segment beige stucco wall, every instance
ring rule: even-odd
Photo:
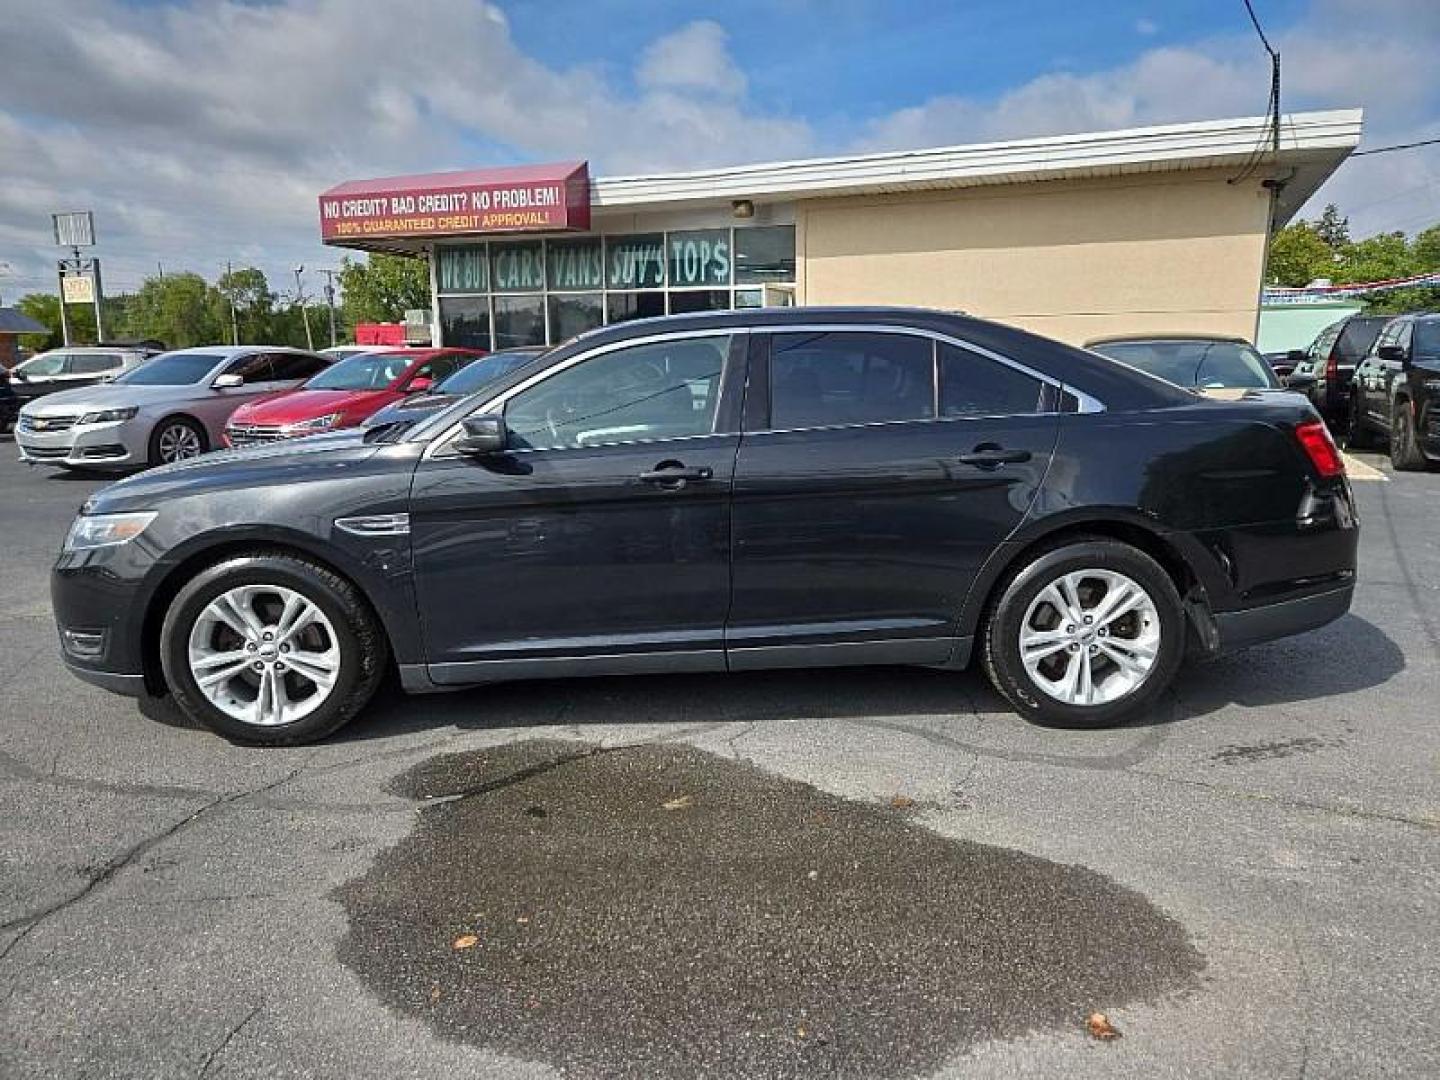
[[[910,304],[966,311],[1076,343],[1110,333],[1184,331],[1254,336],[1269,209],[1269,195],[1256,180],[1228,185],[1229,172],[1197,171],[1089,181],[1056,181],[916,194],[804,201],[797,205],[797,300],[809,304]]]

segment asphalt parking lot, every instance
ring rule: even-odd
[[[256,751],[153,718],[64,674],[49,617],[46,571],[72,513],[99,481],[25,469],[0,439],[0,712],[0,1076],[17,1077],[1069,1076],[1422,1077],[1440,1061],[1440,538],[1440,475],[1393,474],[1380,455],[1363,455],[1355,487],[1364,520],[1355,610],[1328,628],[1191,669],[1156,711],[1124,729],[1078,733],[1030,727],[1005,710],[980,676],[891,669],[516,684],[427,699],[386,693],[362,719],[319,747]],[[1084,1019],[1098,1009],[1123,1033],[1116,1041],[1089,1038]]]

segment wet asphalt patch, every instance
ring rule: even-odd
[[[1087,1014],[1175,994],[1194,985],[1203,963],[1181,926],[1141,896],[1088,869],[937,835],[887,803],[861,804],[684,745],[645,745],[602,750],[581,743],[531,741],[426,760],[396,780],[394,791],[429,801],[412,833],[336,893],[351,922],[338,954],[388,1006],[423,1019],[443,1036],[549,1065],[575,1077],[883,1077],[925,1073],[980,1042],[1060,1027],[1081,1034]]]

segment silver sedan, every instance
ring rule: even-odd
[[[162,464],[191,458],[220,445],[224,424],[236,407],[266,395],[291,389],[328,366],[330,359],[299,350],[268,346],[213,346],[162,353],[108,384],[54,393],[29,404],[21,410],[15,433],[22,461],[73,468],[119,468]]]

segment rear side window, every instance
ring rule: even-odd
[[[118,354],[74,354],[71,360],[70,373],[83,375],[92,374],[101,374],[118,369],[122,363],[122,357]]]
[[[942,417],[987,416],[1005,416],[1036,412],[1040,404],[1042,385],[1039,380],[993,360],[947,343],[939,345],[940,373],[940,412]]]
[[[277,353],[271,355],[272,369],[271,379],[278,381],[305,380],[326,369],[329,365],[324,358],[300,353]]]
[[[925,419],[935,416],[933,341],[910,335],[843,331],[775,334],[772,339],[771,374],[771,427],[781,429]]]
[[[272,373],[273,369],[269,355],[262,352],[240,356],[226,367],[224,374],[239,375],[244,383],[248,384],[272,381]]]

